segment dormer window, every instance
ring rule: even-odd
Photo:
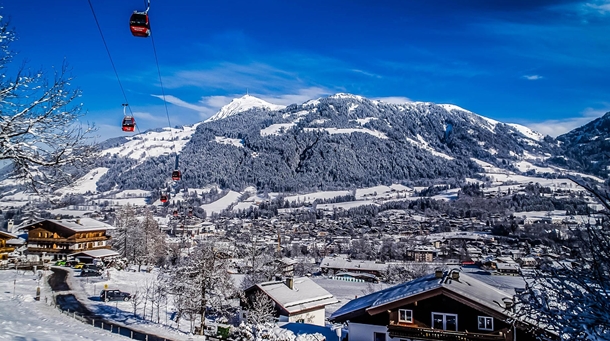
[[[479,330],[492,331],[494,330],[493,325],[493,319],[492,317],[482,316],[478,316],[478,328]]]
[[[399,322],[408,323],[413,323],[413,311],[408,309],[399,309]]]

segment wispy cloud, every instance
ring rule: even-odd
[[[198,103],[190,103],[174,96],[168,95],[165,96],[167,102],[181,107],[193,110],[198,112],[201,119],[207,119],[216,113],[225,105],[229,103],[234,99],[242,96],[245,94],[236,94],[232,96],[206,96],[201,98]],[[251,95],[262,99],[273,104],[285,105],[294,104],[300,104],[312,99],[318,98],[330,94],[329,90],[321,87],[310,87],[297,90],[296,93],[290,94],[277,95],[250,93]],[[152,96],[162,99],[162,96],[156,95]]]
[[[610,13],[610,1],[597,1],[599,2],[589,3],[585,3],[585,8],[589,10],[589,11],[593,11],[603,15]]]
[[[521,78],[524,78],[528,80],[539,80],[544,78],[543,76],[537,75],[525,75]]]
[[[373,99],[381,101],[392,104],[401,104],[413,102],[410,98],[397,96],[392,96],[388,97],[381,97],[373,98]]]
[[[562,119],[556,119],[539,122],[525,123],[526,126],[545,135],[556,136],[561,135],[581,126],[585,125],[593,120],[602,116],[606,113],[610,111],[610,105],[606,105],[606,107],[601,109],[588,108],[581,112],[580,116],[573,117]]]

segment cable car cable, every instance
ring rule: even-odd
[[[172,179],[180,179],[181,175],[179,170],[178,159],[178,149],[176,145],[176,139],[175,141],[170,118],[170,116],[167,103],[166,98],[164,87],[160,70],[154,36],[151,31],[150,37],[152,42],[153,51],[157,68],[158,74],[159,79],[162,92],[162,96],[165,108],[171,138],[173,142],[173,147],[176,154],[175,169],[172,175]]]
[[[108,46],[104,36],[93,6],[90,0],[88,0],[89,5],[93,16],[97,26],[110,61],[116,77],[120,88],[125,99],[125,103],[130,103],[127,99],[126,93],[123,86],[119,76],[115,65],[113,60]],[[128,107],[130,112],[131,116],[134,117],[131,107]],[[138,133],[141,133],[139,128],[136,124],[136,128],[138,131]]]

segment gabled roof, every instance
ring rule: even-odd
[[[441,278],[437,278],[434,273],[429,275],[352,300],[333,313],[329,319],[342,321],[350,316],[362,314],[368,314],[373,315],[402,304],[408,304],[412,300],[414,301],[427,294],[432,296],[444,294],[462,298],[469,304],[474,304],[485,309],[493,311],[500,314],[507,315],[504,305],[505,300],[512,300],[513,296],[461,272],[458,280],[452,280],[449,272],[445,272]]]
[[[52,223],[74,232],[82,232],[95,231],[115,229],[113,226],[91,218],[77,218],[75,219],[48,219],[36,222],[26,227],[30,229],[35,228],[40,222],[48,221]]]
[[[117,252],[113,250],[105,249],[98,249],[96,250],[89,250],[80,252],[73,255],[74,257],[78,257],[80,255],[89,256],[87,257],[95,258],[99,258],[114,257],[119,256],[121,255]]]
[[[12,233],[7,232],[3,231],[0,231],[0,237],[3,237],[4,239],[8,238],[9,239],[14,239],[18,238],[18,236]]]
[[[298,277],[293,279],[293,289],[291,289],[282,281],[274,281],[261,283],[255,285],[290,314],[314,308],[321,307],[331,304],[338,303],[338,300],[330,293],[307,277]]]

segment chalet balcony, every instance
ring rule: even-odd
[[[82,238],[75,239],[65,238],[55,238],[49,237],[45,238],[41,237],[29,237],[28,240],[30,242],[34,242],[57,243],[80,243],[100,241],[110,240],[111,238],[108,236],[96,236],[98,237]]]
[[[111,249],[111,245],[105,245],[103,246],[95,246],[90,248],[78,249],[61,248],[43,247],[28,247],[28,252],[37,252],[41,253],[43,252],[56,254],[58,253],[65,254],[69,254],[78,253],[84,251],[94,250],[101,249]]]
[[[412,327],[403,325],[399,325],[393,322],[388,327],[389,336],[392,338],[400,338],[424,340],[460,341],[505,341],[513,339],[507,335],[508,330],[505,330],[493,333],[458,331],[452,331],[428,328],[416,327]]]
[[[16,249],[13,247],[0,247],[0,253],[9,253],[14,251]]]

